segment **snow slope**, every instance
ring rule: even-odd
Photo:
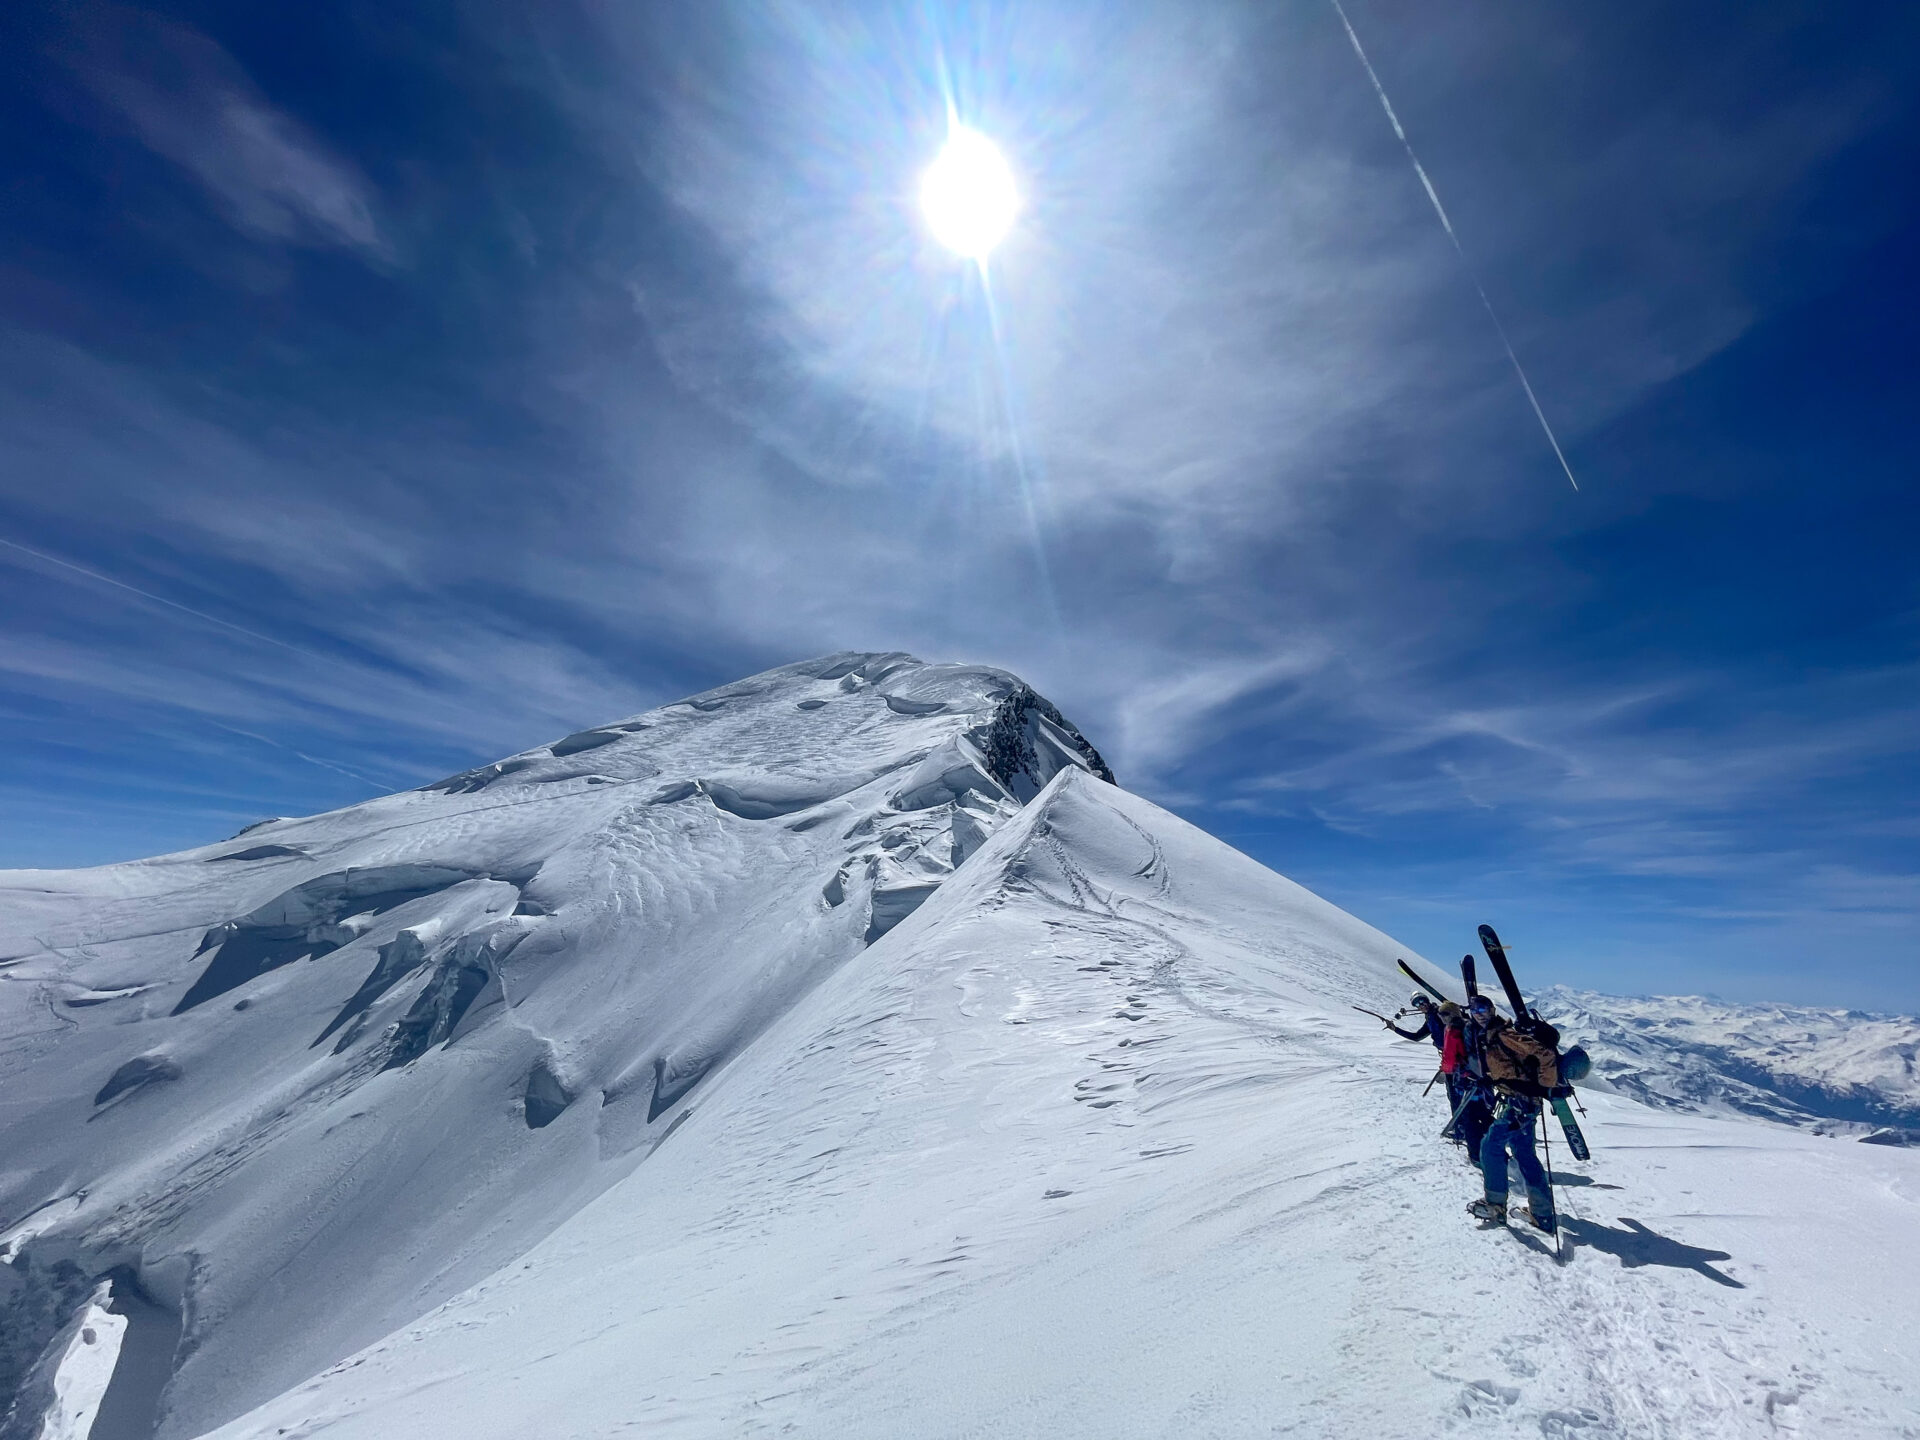
[[[1597,1162],[1563,1176],[1573,1258],[1563,1269],[1530,1237],[1476,1230],[1461,1213],[1475,1178],[1435,1136],[1445,1111],[1419,1095],[1433,1052],[1390,1040],[1348,1002],[1380,1004],[1400,988],[1385,938],[1146,802],[1068,771],[915,916],[789,1011],[711,1090],[654,1158],[524,1256],[446,1306],[220,1432],[220,1437],[828,1435],[835,1436],[1564,1436],[1905,1435],[1920,1423],[1911,1359],[1920,1343],[1920,1268],[1911,1243],[1920,1204],[1920,1157],[1753,1124],[1671,1116],[1604,1095],[1591,1103]]]
[[[318,817],[256,825],[228,844],[90,872],[7,874],[0,892],[0,1255],[0,1398],[12,1390],[100,1278],[119,1268],[127,1304],[170,1312],[186,1331],[161,1433],[193,1435],[302,1379],[483,1277],[646,1157],[674,1121],[670,1112],[812,986],[899,922],[1063,765],[1107,773],[1097,754],[1048,704],[1003,671],[846,654],[784,668],[413,791]]]
[[[1388,937],[1103,779],[1091,749],[1008,675],[883,657],[840,657],[776,672],[644,718],[649,730],[563,744],[415,795],[253,832],[223,850],[76,876],[12,878],[14,984],[2,985],[9,1083],[40,1088],[7,1114],[6,1209],[55,1202],[16,1228],[28,1299],[58,1297],[57,1260],[80,1256],[74,1314],[110,1261],[187,1317],[161,1434],[223,1436],[1050,1436],[1890,1436],[1920,1433],[1912,1356],[1920,1351],[1920,1152],[1843,1143],[1772,1125],[1659,1111],[1614,1094],[1590,1097],[1594,1162],[1561,1175],[1571,1250],[1561,1265],[1531,1235],[1477,1231],[1461,1212],[1478,1180],[1440,1140],[1430,1047],[1395,1042],[1350,1004],[1386,1009],[1405,990]],[[169,1016],[221,960],[191,959],[201,928],[244,918],[235,968],[311,932],[347,939]],[[341,863],[475,868],[358,920],[366,894],[278,903],[291,886],[338,873]],[[311,1050],[305,1046],[385,973],[400,978]],[[151,1062],[95,1108],[95,1089],[140,1055]],[[184,914],[165,954],[133,933]],[[213,859],[273,844],[310,855]]]
[[[1597,1082],[1653,1105],[1709,1113],[1744,1114],[1789,1124],[1866,1132],[1873,1126],[1920,1131],[1920,1018],[1780,1005],[1731,1004],[1698,997],[1624,998],[1554,987],[1540,996],[1541,1011],[1584,1039],[1595,1060]]]

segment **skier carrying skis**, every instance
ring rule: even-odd
[[[1444,1007],[1437,1007],[1432,999],[1422,992],[1413,995],[1408,1006],[1424,1016],[1420,1029],[1410,1031],[1388,1022],[1387,1027],[1403,1039],[1410,1040],[1430,1039],[1436,1048],[1444,1054],[1445,1022],[1440,1018],[1444,1008],[1458,1009],[1450,1002]]]
[[[1524,1014],[1517,1024],[1502,1019],[1486,996],[1475,996],[1468,1015],[1479,1033],[1478,1055],[1494,1094],[1492,1121],[1480,1143],[1479,1154],[1485,1189],[1484,1198],[1469,1205],[1470,1212],[1489,1223],[1506,1223],[1509,1155],[1519,1168],[1528,1193],[1529,1207],[1526,1218],[1533,1226],[1551,1235],[1558,1231],[1552,1190],[1535,1148],[1534,1131],[1541,1115],[1541,1103],[1559,1086],[1557,1033],[1547,1024]]]
[[[1493,1119],[1495,1095],[1487,1076],[1483,1054],[1484,1037],[1471,1002],[1466,1010],[1453,1006],[1457,1023],[1449,1036],[1449,1046],[1455,1053],[1454,1069],[1447,1072],[1453,1108],[1453,1118],[1444,1134],[1464,1145],[1466,1163],[1480,1169],[1482,1140]]]
[[[1430,1039],[1440,1053],[1440,1072],[1445,1084],[1453,1136],[1467,1144],[1471,1163],[1478,1164],[1477,1145],[1486,1123],[1486,1105],[1475,1102],[1462,1109],[1463,1102],[1474,1092],[1467,1069],[1469,1052],[1465,1034],[1465,1014],[1458,1005],[1449,1000],[1437,1004],[1425,993],[1415,993],[1409,1005],[1424,1014],[1423,1026],[1410,1032],[1388,1022],[1388,1028],[1405,1040]]]

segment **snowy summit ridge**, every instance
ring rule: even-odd
[[[40,1348],[109,1271],[187,1327],[166,1433],[194,1433],[314,1372],[483,1276],[636,1163],[673,1122],[668,1112],[813,984],[910,915],[986,838],[1065,767],[1113,780],[1099,752],[1048,702],[1004,670],[852,652],[780,668],[400,794],[324,815],[251,825],[229,844],[71,874],[17,872],[0,881],[0,947],[8,1113],[0,1129],[0,1228],[12,1267],[0,1269],[0,1397],[19,1387]],[[591,1124],[557,1124],[584,1097]]]
[[[1481,1181],[1443,1140],[1431,1045],[1395,1040],[1354,1006],[1389,1012],[1409,993],[1396,959],[1445,975],[1364,923],[1115,783],[1097,751],[1058,711],[1005,671],[854,653],[782,668],[397,795],[136,864],[0,877],[0,1381],[19,1396],[0,1440],[224,1440],[799,1435],[1157,1440],[1167,1435],[1576,1436],[1913,1435],[1920,1427],[1909,1358],[1920,1346],[1920,1150],[1843,1143],[1753,1120],[1678,1113],[1597,1089],[1586,1097],[1592,1164],[1557,1168],[1566,1263],[1519,1231],[1477,1232],[1463,1213]]]

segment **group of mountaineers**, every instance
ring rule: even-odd
[[[1529,1199],[1524,1218],[1534,1227],[1557,1238],[1559,1229],[1550,1170],[1542,1164],[1535,1137],[1549,1105],[1561,1122],[1569,1147],[1578,1158],[1587,1159],[1586,1143],[1569,1106],[1574,1082],[1587,1075],[1591,1061],[1578,1045],[1561,1052],[1559,1032],[1524,1003],[1498,937],[1485,925],[1479,934],[1509,998],[1513,1018],[1502,1016],[1491,999],[1477,990],[1473,956],[1463,957],[1462,972],[1468,1002],[1463,1006],[1439,993],[1402,960],[1401,967],[1420,987],[1396,1019],[1411,1012],[1422,1016],[1420,1027],[1408,1030],[1369,1010],[1403,1040],[1429,1040],[1437,1049],[1451,1115],[1442,1136],[1461,1144],[1483,1178],[1484,1194],[1467,1208],[1489,1226],[1506,1224],[1510,1161],[1519,1171]]]

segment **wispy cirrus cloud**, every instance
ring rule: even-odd
[[[1865,674],[1913,639],[1913,598],[1852,584],[1884,524],[1842,520],[1824,578],[1810,493],[1862,504],[1860,453],[1818,448],[1819,483],[1784,462],[1845,395],[1876,395],[1908,346],[1837,382],[1850,337],[1818,336],[1756,383],[1739,358],[1860,250],[1871,224],[1814,192],[1865,172],[1849,154],[1906,100],[1873,63],[1912,31],[1890,12],[1830,19],[1783,0],[1707,0],[1678,46],[1658,8],[1348,5],[1587,489],[1572,497],[1329,8],[1135,1],[917,6],[874,0],[684,6],[478,4],[449,8],[196,10],[198,30],[122,8],[70,7],[89,97],[43,204],[0,212],[0,237],[39,261],[59,304],[0,286],[22,329],[0,343],[0,535],[186,608],[178,611],[0,547],[6,751],[52,813],[94,769],[102,805],[175,765],[216,803],[298,809],[422,779],[768,665],[847,645],[998,662],[1025,674],[1100,742],[1123,778],[1386,924],[1479,897],[1562,908],[1589,931],[1624,913],[1770,913],[1769,889],[1815,913],[1825,892],[1792,878],[1823,864],[1895,876],[1915,835],[1896,816],[1912,681]],[[945,123],[945,78],[964,114],[1007,146],[1030,205],[991,269],[993,303],[920,232],[913,186]],[[1824,630],[1772,596],[1838,597]],[[1662,407],[1704,421],[1662,434],[1632,426]],[[1376,873],[1387,908],[1339,886]]]
[[[372,187],[357,168],[291,115],[270,103],[234,58],[216,42],[187,26],[122,6],[103,5],[89,8],[81,44],[70,58],[83,83],[121,118],[143,144],[193,176],[232,224],[251,236],[290,244],[348,249],[377,264],[392,264],[396,253],[377,219]]]

